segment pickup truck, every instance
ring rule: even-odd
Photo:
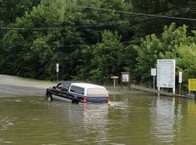
[[[96,103],[110,103],[110,99],[107,91],[105,87],[99,85],[87,83],[79,82],[64,81],[55,86],[51,87],[46,89],[46,100],[51,101],[52,101],[56,98],[66,99],[67,100],[71,100],[73,104],[74,103]]]

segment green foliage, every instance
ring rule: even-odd
[[[135,78],[136,80],[140,80],[141,82],[145,82],[150,80],[150,68],[151,68],[155,67],[155,63],[158,57],[158,55],[159,53],[164,51],[163,45],[160,40],[159,40],[155,34],[153,34],[145,37],[145,39],[141,39],[141,43],[138,47],[138,45],[135,46],[135,48],[138,54],[137,55],[137,62],[135,72]]]
[[[138,55],[137,59],[137,63],[135,71],[135,74],[136,78],[142,82],[146,82],[150,81],[151,78],[150,73],[150,69],[154,67],[156,67],[156,60],[161,58],[166,59],[166,58],[171,59],[176,59],[177,61],[177,71],[182,69],[186,71],[187,76],[192,76],[195,72],[194,67],[196,67],[189,62],[190,58],[188,60],[188,56],[186,53],[186,49],[187,47],[187,52],[191,53],[192,50],[192,55],[189,55],[194,63],[196,58],[196,57],[194,57],[196,50],[194,44],[195,46],[196,39],[195,35],[193,36],[188,36],[187,32],[187,28],[185,25],[181,27],[177,28],[175,24],[174,23],[169,26],[169,27],[165,26],[164,28],[164,32],[159,37],[154,34],[149,35],[145,37],[146,38],[141,40],[141,44],[138,46],[134,46],[137,51]],[[192,67],[189,66],[191,65]]]
[[[82,1],[60,0],[50,1],[46,0],[42,0],[38,6],[34,6],[31,11],[26,11],[24,16],[16,18],[16,22],[12,27],[20,28],[15,32],[23,41],[18,40],[19,45],[15,45],[16,42],[8,43],[16,36],[11,34],[12,30],[8,31],[4,37],[2,42],[5,47],[1,49],[6,50],[10,57],[14,57],[18,63],[16,71],[12,71],[6,67],[1,71],[10,74],[16,74],[22,76],[42,79],[46,78],[55,79],[55,63],[60,63],[60,71],[62,78],[69,79],[77,74],[77,72],[82,72],[80,65],[84,66],[86,61],[91,59],[82,60],[83,56],[81,54],[83,51],[91,46],[95,47],[96,50],[98,46],[92,46],[95,44],[101,39],[100,31],[103,29],[108,29],[115,30],[121,28],[115,28],[116,23],[110,27],[110,23],[120,19],[124,16],[116,12],[102,11],[101,14],[98,10],[90,8],[96,6],[97,8],[106,7],[111,8],[115,7],[119,10],[123,10],[126,6],[122,1],[114,1],[111,3],[107,1]],[[2,61],[1,68],[8,65],[9,61]],[[13,50],[17,51],[18,55],[12,54]],[[5,36],[9,34],[9,38]],[[2,59],[5,55],[1,55]],[[84,56],[89,54],[84,53]],[[114,56],[118,54],[115,52]],[[91,69],[87,67],[86,70]],[[107,74],[110,72],[106,70]],[[89,46],[88,44],[94,44]],[[95,53],[101,53],[102,51]]]
[[[66,47],[66,45],[81,43],[82,41],[79,34],[74,27],[69,26],[80,17],[71,12],[69,13],[64,13],[71,9],[69,5],[64,5],[66,1],[56,1],[56,2],[52,1],[51,3],[42,1],[42,3],[36,7],[34,7],[30,13],[28,12],[22,17],[17,19],[14,27],[23,28],[18,30],[14,36],[11,30],[5,35],[2,43],[5,47],[5,49],[11,58],[15,58],[15,62],[19,62],[14,66],[17,67],[16,72],[10,70],[6,67],[3,70],[9,74],[15,74],[22,76],[42,79],[46,78],[55,79],[55,63],[60,63],[61,68],[61,73],[66,76],[70,76],[71,71],[77,64],[77,59],[79,56],[78,51],[76,47]],[[8,61],[3,61],[1,67],[5,66],[10,66]],[[21,37],[21,39],[26,41],[14,40],[17,36],[17,35]],[[68,27],[63,27],[63,29],[59,29],[64,23]],[[11,43],[7,43],[13,39],[14,39]],[[17,52],[17,56],[13,52]],[[71,17],[72,14],[75,17]],[[59,27],[56,30],[55,27]],[[65,16],[69,16],[68,18]],[[9,37],[5,36],[9,35]],[[17,42],[19,43],[17,46]]]
[[[120,38],[117,33],[114,33],[114,34],[109,31],[104,31],[102,34],[102,43],[97,44],[97,46],[95,46],[95,48],[93,52],[94,57],[92,61],[92,65],[93,67],[91,71],[90,72],[91,75],[93,80],[95,80],[94,77],[95,77],[97,81],[97,77],[99,78],[98,81],[102,82],[103,81],[109,82],[112,75],[119,75],[120,71],[122,68],[123,63],[120,61],[122,60],[121,56],[124,48],[120,42]],[[98,74],[100,76],[97,76]]]
[[[92,47],[87,47],[87,48],[83,50],[83,60],[85,65],[86,66],[82,65],[80,71],[79,76],[84,79],[89,79],[92,81],[99,83],[108,83],[112,82],[110,77],[114,75],[120,75],[121,71],[125,71],[123,68],[128,66],[127,62],[123,60],[125,60],[125,52],[126,54],[125,48],[120,42],[120,37],[117,32],[113,33],[110,31],[106,30],[102,32],[102,42],[98,43]]]
[[[21,43],[25,41],[24,40],[23,37],[14,30],[10,31],[4,36],[4,37],[1,44],[1,54],[3,54],[4,55],[0,55],[0,65],[2,69],[1,68],[2,73],[6,73],[10,72],[10,74],[12,74],[19,75],[21,72],[20,67],[21,67],[19,63],[21,58],[20,59],[16,59],[19,55],[19,53],[18,53],[21,47]]]
[[[180,20],[176,19],[171,19],[167,18],[168,17],[176,17],[195,18],[196,12],[194,7],[196,4],[195,0],[150,0],[146,1],[142,0],[131,0],[131,2],[133,6],[133,11],[135,12],[149,14],[161,15],[166,16],[166,18],[158,18],[150,17],[146,16],[140,17],[142,16],[134,16],[135,21],[136,21],[135,25],[136,35],[140,37],[144,37],[146,35],[154,33],[161,33],[162,29],[165,25],[169,25],[173,22],[175,22],[177,26],[181,26],[181,25],[185,24],[189,26],[188,30],[190,31],[195,29],[196,27],[195,22],[193,21]]]
[[[30,11],[34,5],[35,6],[38,5],[40,2],[40,0],[1,0],[0,3],[0,18],[6,25],[10,23],[11,22],[15,22],[16,18],[19,17],[23,16],[26,11]]]
[[[55,66],[56,62],[60,64],[60,79],[76,79],[96,82],[99,83],[112,83],[111,75],[120,75],[122,71],[127,71],[131,73],[131,78],[143,82],[147,82],[151,79],[150,74],[150,67],[156,67],[156,60],[159,58],[177,58],[177,68],[184,70],[186,76],[194,77],[195,69],[194,61],[189,60],[188,56],[194,57],[196,37],[195,39],[195,32],[191,33],[190,31],[195,29],[195,23],[184,21],[178,21],[168,27],[165,25],[177,20],[155,18],[138,15],[134,15],[130,12],[139,12],[157,14],[165,14],[169,16],[181,16],[194,18],[195,12],[193,8],[194,0],[182,1],[179,3],[176,1],[158,1],[152,0],[148,1],[134,0],[44,0],[24,0],[12,1],[0,0],[0,27],[0,67],[1,73],[16,75],[32,78],[41,79],[49,79],[54,80],[56,77]],[[140,38],[146,34],[152,34],[146,36],[142,39]],[[181,25],[183,22],[188,25]],[[186,50],[191,55],[186,54]],[[161,29],[165,26],[163,32]]]
[[[179,58],[178,56],[177,61],[178,68],[182,70],[183,72],[183,78],[185,82],[190,78],[195,78],[196,76],[196,44],[194,43],[193,43],[189,45],[181,45],[177,51],[178,51]]]

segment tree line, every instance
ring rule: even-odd
[[[196,13],[194,6],[196,4],[194,0],[167,0],[163,1],[159,0],[151,0],[147,1],[139,0],[16,0],[0,0],[0,73],[21,76],[31,78],[56,80],[56,63],[60,63],[60,70],[59,75],[61,79],[68,79],[82,80],[106,84],[111,83],[111,75],[119,75],[123,72],[130,72],[132,80],[138,83],[147,83],[151,82],[150,69],[156,66],[156,60],[162,58],[171,58],[176,59],[177,65],[177,71],[183,71],[185,81],[189,78],[196,77],[196,21],[194,17]]]

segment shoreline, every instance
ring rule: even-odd
[[[50,87],[58,85],[57,84],[57,82],[45,81],[40,80],[36,80],[25,78],[7,75],[0,74],[0,98],[11,97],[19,97],[38,96],[45,96],[46,89]],[[114,86],[105,86],[110,96],[111,95],[121,95],[129,93],[133,93],[150,94],[154,95],[158,93],[161,95],[173,97],[185,97],[184,95],[174,94],[167,92],[161,91],[157,92],[157,90],[150,89],[132,85],[131,88],[131,89],[127,86],[122,87],[120,86],[112,87]]]
[[[36,80],[25,78],[14,76],[0,74],[0,98],[13,97],[20,97],[37,96],[45,96],[46,89],[49,87],[56,86],[57,84],[57,82],[53,82],[47,81]],[[118,90],[118,88],[114,88],[110,86],[105,88],[107,89],[109,94],[123,94],[128,91],[125,90],[123,91]]]

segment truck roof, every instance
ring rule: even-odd
[[[87,83],[80,82],[82,83],[78,82],[74,82],[76,83],[71,83],[71,85],[78,86],[78,87],[91,88],[106,88],[104,87],[99,85]]]

